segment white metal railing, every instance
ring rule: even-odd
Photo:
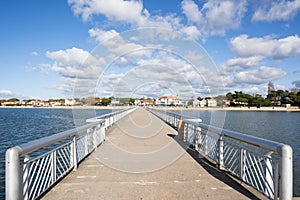
[[[81,161],[99,146],[105,140],[105,130],[110,126],[120,119],[134,110],[136,108],[132,108],[106,114],[92,119],[87,120],[90,124],[82,126],[56,134],[10,148],[6,152],[6,199],[14,200],[17,199],[36,199],[40,197],[53,185],[65,176],[69,172],[73,169],[77,170],[77,164]],[[42,155],[35,156],[39,153]]]
[[[195,149],[207,158],[216,163],[219,168],[230,173],[242,181],[248,184],[267,197],[271,199],[281,199],[288,200],[292,199],[293,189],[292,148],[288,145],[252,136],[215,127],[201,123],[201,120],[189,119],[192,117],[181,115],[181,114],[165,110],[156,109],[148,107],[147,110],[151,112],[175,128],[178,128],[178,134],[180,139],[189,144],[193,145]]]

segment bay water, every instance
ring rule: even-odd
[[[85,119],[111,112],[110,109],[89,110],[85,109],[75,110],[69,109],[26,108],[1,108],[0,111],[0,199],[4,199],[5,195],[5,152],[8,148],[40,138],[61,132],[85,124]],[[283,143],[290,145],[293,149],[294,196],[300,196],[300,120],[300,112],[267,112],[245,111],[222,111],[192,110],[188,110],[175,111],[196,118],[201,118],[205,124],[209,124],[213,121],[212,117],[220,115],[224,117],[224,123],[222,128],[240,132],[251,135]]]

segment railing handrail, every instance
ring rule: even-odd
[[[50,145],[70,137],[72,137],[81,133],[82,132],[94,127],[101,123],[102,123],[106,120],[102,119],[100,123],[100,121],[89,124],[84,125],[79,127],[68,130],[52,135],[37,139],[33,141],[28,142],[20,145],[18,145],[20,156],[30,153],[39,149]]]
[[[65,165],[64,173],[69,172],[72,168],[77,169],[77,165],[83,158],[87,156],[100,145],[105,138],[105,130],[117,121],[135,109],[133,108],[127,108],[129,109],[124,109],[99,116],[96,120],[88,124],[52,135],[45,137],[9,148],[6,152],[6,173],[5,177],[6,181],[6,199],[27,199],[28,191],[23,189],[29,186],[28,177],[28,168],[32,159],[28,155],[29,153],[64,140],[65,139],[70,138],[69,145],[70,150],[68,151],[69,155],[69,163]],[[38,192],[33,194],[34,198],[36,198],[43,193],[63,175],[57,175],[56,170],[56,155],[55,151],[59,149],[52,150],[51,158],[52,160],[51,166],[52,180],[51,184],[47,186],[43,186],[43,190],[39,189]],[[77,154],[76,142],[82,139],[76,136],[81,134],[84,134],[86,142],[82,148],[84,153]],[[24,157],[23,161],[19,158]],[[47,154],[43,154],[44,156],[49,154],[49,151]],[[21,170],[26,167],[25,171]],[[80,156],[80,160],[76,157]],[[92,137],[90,141],[89,137]],[[61,148],[64,148],[62,144]],[[46,176],[43,176],[44,179]]]
[[[104,118],[112,116],[117,114],[120,113],[124,112],[124,111],[132,109],[133,108],[129,108],[125,109],[117,111],[104,114],[100,116],[98,116],[91,118],[90,118],[85,121],[89,123],[94,122],[100,120]]]
[[[234,140],[240,142],[247,144],[266,150],[268,150],[279,155],[279,163],[274,162],[274,169],[267,168],[270,170],[274,170],[273,183],[274,183],[273,198],[272,193],[268,193],[270,198],[278,199],[277,192],[279,188],[279,198],[284,200],[288,199],[292,199],[293,187],[293,178],[292,157],[293,151],[291,146],[281,143],[241,133],[220,128],[205,124],[193,119],[193,117],[179,114],[174,112],[163,110],[156,109],[148,107],[147,109],[174,127],[182,127],[180,122],[180,120],[187,125],[191,125],[195,128],[192,128],[192,132],[197,131],[197,128],[202,129],[206,130],[210,133],[215,133],[217,137],[215,141],[217,145],[217,160],[213,160],[219,165],[220,169],[224,167],[224,143],[223,136]],[[243,160],[245,156],[243,152],[245,151],[244,147],[239,147],[241,152],[240,157],[240,173],[244,175],[243,168],[244,164],[245,164]],[[190,134],[187,127],[186,132],[183,129],[183,138],[185,142],[186,134]],[[244,181],[243,175],[239,175],[241,176],[237,177]],[[198,148],[197,144],[198,143],[194,141],[196,148]],[[266,174],[270,174],[269,170]],[[266,157],[266,154],[261,156]],[[206,152],[201,152],[204,153],[206,156]],[[258,191],[262,192],[261,190]]]
[[[186,123],[192,124],[209,131],[215,133],[219,135],[225,136],[229,138],[234,139],[238,141],[247,143],[261,148],[279,153],[281,152],[281,147],[285,144],[274,141],[269,140],[250,135],[248,135],[238,132],[220,128],[215,126],[209,125],[203,123],[199,123],[192,121],[188,119],[183,119],[183,121],[188,122]]]
[[[221,135],[237,140],[243,142],[248,143],[255,146],[279,153],[281,152],[282,145],[286,145],[285,144],[265,139],[257,137],[251,135],[247,135],[239,132],[229,130],[202,123],[200,123],[190,120],[192,116],[185,115],[178,113],[166,110],[163,111],[169,114],[176,115],[181,119],[184,121],[212,132]]]

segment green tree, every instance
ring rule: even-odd
[[[135,99],[131,98],[130,97],[129,103],[132,105],[134,105],[135,101]]]
[[[204,99],[200,97],[197,97],[197,98],[198,101],[202,101]]]
[[[111,99],[107,98],[103,97],[105,98],[102,98],[102,105],[106,106],[110,104],[111,103]]]
[[[20,100],[16,98],[12,98],[8,100],[6,101],[8,102],[19,102]]]
[[[230,101],[231,103],[233,100],[233,96],[231,92],[230,92],[226,94],[226,99]]]

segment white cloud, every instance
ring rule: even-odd
[[[210,0],[204,4],[200,10],[196,3],[192,0],[183,0],[181,4],[182,8],[182,12],[184,13],[188,20],[190,24],[195,24],[202,34],[209,35],[225,35],[226,31],[232,29],[237,29],[240,25],[242,19],[246,11],[247,2],[245,0],[239,1],[220,1]]]
[[[275,86],[275,90],[289,90],[287,86],[286,85],[282,85],[276,84]]]
[[[188,27],[184,27],[180,29],[180,33],[181,32],[191,37],[191,38],[196,40],[197,39],[201,36],[201,34],[197,27],[195,26],[186,26]]]
[[[249,87],[251,88],[247,88],[243,89],[243,93],[250,94],[261,94],[265,93],[266,87],[258,87],[260,88],[256,87]]]
[[[74,47],[73,48],[64,50],[60,50],[51,52],[46,52],[46,56],[53,60],[54,62],[51,67],[52,71],[62,76],[61,83],[54,88],[62,91],[69,96],[73,94],[77,97],[81,96],[87,96],[91,95],[95,93],[95,89],[97,85],[98,78],[101,77],[104,70],[106,66],[105,58],[96,58],[88,52]]]
[[[141,55],[145,55],[149,54],[144,52],[146,51],[141,51],[147,47],[130,41],[129,42],[127,38],[124,39],[118,32],[114,30],[106,31],[99,29],[91,29],[90,28],[89,33],[91,37],[95,37],[96,41],[97,41],[107,48],[111,53],[117,53],[115,54],[121,55],[125,54],[129,52],[135,51],[135,56],[140,54]]]
[[[204,19],[202,14],[200,10],[199,9],[198,5],[192,0],[183,0],[181,3],[182,11],[186,16],[189,22],[192,23],[199,24],[197,25],[204,23]]]
[[[113,39],[112,38],[119,35],[119,33],[117,31],[113,30],[113,29],[109,31],[105,31],[100,29],[95,29],[93,28],[88,31],[88,32],[91,37],[95,37],[96,41],[99,41],[97,42],[101,43],[109,39]]]
[[[47,51],[45,55],[55,61],[52,67],[52,71],[53,71],[63,76],[63,77],[92,78],[98,77],[101,73],[105,64],[105,60],[103,58],[97,59],[88,52],[81,49],[80,49],[73,47],[74,48],[64,50],[60,50],[51,52]]]
[[[263,66],[258,69],[253,70],[249,71],[240,72],[234,75],[234,81],[235,83],[246,84],[259,84],[266,83],[269,81],[275,80],[280,78],[286,75],[287,73],[281,69]]]
[[[73,47],[73,48],[65,50],[60,50],[51,52],[47,51],[46,54],[46,56],[54,60],[58,63],[60,63],[71,66],[77,66],[81,65],[84,61],[86,61],[89,56],[90,56],[89,52]]]
[[[239,57],[227,60],[226,62],[221,65],[222,69],[223,70],[227,72],[239,71],[240,70],[246,69],[257,66],[263,58],[262,56],[254,56],[250,57]]]
[[[33,56],[38,56],[39,55],[38,52],[34,51],[30,54]]]
[[[297,35],[279,39],[275,39],[270,37],[258,38],[249,38],[248,35],[241,35],[231,39],[230,44],[231,42],[231,47],[234,52],[237,56],[244,57],[259,56],[270,57],[276,59],[280,59],[287,58],[296,54],[300,54],[300,39]]]
[[[253,22],[254,21],[269,21],[284,20],[288,20],[295,16],[299,11],[300,9],[300,1],[298,0],[290,1],[283,0],[279,1],[270,1],[269,3],[265,2],[264,3],[261,7],[256,10],[252,17]]]
[[[81,15],[83,20],[87,20],[93,15],[101,14],[105,15],[108,19],[120,21],[123,21],[127,23],[139,23],[147,18],[148,12],[143,9],[143,5],[141,1],[134,1],[112,0],[108,1],[104,0],[68,0],[69,5],[70,4],[73,11],[76,15]]]
[[[213,35],[220,34],[224,35],[226,30],[230,29],[234,29],[238,28],[241,22],[243,16],[246,11],[246,1],[240,1],[209,1],[203,6],[202,10],[206,12],[206,16],[208,24],[209,29],[210,28],[212,36]]]
[[[47,73],[51,70],[52,66],[50,64],[40,63],[42,64],[38,64],[37,66],[27,66],[26,65],[25,70],[29,72],[34,71],[39,71],[45,74],[49,74]]]
[[[4,97],[11,96],[14,94],[12,91],[8,90],[0,90],[0,97]]]
[[[134,27],[155,27],[174,28],[182,25],[179,25],[180,18],[179,18],[172,14],[165,16],[151,16],[147,9],[144,8],[142,1],[128,0],[130,1],[118,0],[112,0],[108,1],[104,0],[83,0],[79,1],[75,0],[67,0],[72,9],[75,15],[80,15],[84,21],[89,19],[94,15],[104,15],[108,19],[112,21],[121,22],[130,25]]]
[[[218,27],[211,27],[219,30],[211,30],[211,33],[215,34],[224,33],[223,28],[229,29],[238,27],[240,22],[238,21],[239,15],[243,15],[240,6],[243,3],[237,3],[233,4],[229,1],[215,5],[207,4],[208,7],[205,12],[210,19],[206,22],[207,26],[203,27],[198,24],[201,17],[195,17],[198,11],[196,10],[192,13],[190,12],[191,6],[189,6],[190,2],[182,3],[191,23],[196,23],[194,24],[186,25],[182,23],[182,18],[173,13],[167,14],[163,16],[161,15],[151,15],[144,7],[142,1],[138,1],[112,0],[108,1],[102,0],[83,0],[79,1],[75,0],[68,0],[69,3],[75,15],[80,15],[84,21],[93,17],[91,16],[101,15],[105,16],[110,21],[107,23],[113,23],[115,22],[130,26],[132,28],[137,28],[154,27],[168,29],[186,34],[194,39],[198,39],[209,26],[213,26],[218,21]],[[101,32],[103,38],[99,38],[98,36],[100,32],[95,29],[91,29],[89,32],[92,37],[96,37],[97,41],[103,41],[107,35],[116,33],[114,32]],[[221,12],[225,12],[231,15],[227,18],[230,18],[231,22],[224,24],[225,20],[217,20],[218,17],[224,14]],[[214,10],[214,6],[219,6],[219,11]],[[220,11],[225,8],[227,11]],[[95,30],[99,33],[94,33]]]

